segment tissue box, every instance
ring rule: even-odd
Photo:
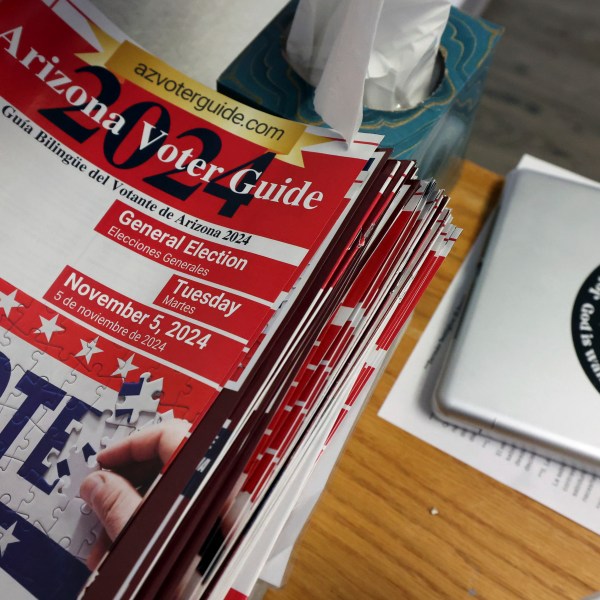
[[[430,97],[412,109],[394,112],[364,108],[361,131],[385,135],[383,146],[393,148],[392,157],[418,160],[420,177],[424,179],[434,177],[444,185],[450,185],[457,171],[457,164],[463,156],[493,50],[502,32],[502,28],[482,19],[469,16],[452,7],[440,47],[440,53],[444,61],[444,69],[440,82]],[[217,82],[217,89],[230,97],[284,118],[316,125],[326,125],[315,111],[313,103],[314,88],[308,84],[293,70],[284,57],[285,39],[295,13],[296,1],[287,5],[223,72]]]

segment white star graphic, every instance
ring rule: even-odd
[[[35,331],[35,333],[43,333],[46,337],[47,341],[50,342],[52,335],[57,332],[64,331],[64,328],[57,325],[58,314],[51,319],[47,319],[41,316],[40,315],[40,319],[42,324],[40,328]]]
[[[130,371],[139,368],[133,364],[134,354],[133,354],[125,361],[117,357],[119,367],[111,376],[120,375],[125,379]]]
[[[20,541],[13,533],[15,528],[17,524],[16,520],[8,529],[4,529],[4,528],[0,526],[0,556],[4,556],[4,554],[9,544],[15,543]]]
[[[5,294],[0,291],[0,308],[4,309],[6,316],[9,317],[11,309],[14,308],[20,307],[23,305],[16,301],[16,296],[17,290],[15,290],[10,294]]]
[[[86,363],[89,364],[90,359],[94,354],[99,353],[104,351],[97,347],[98,337],[89,342],[80,339],[82,346],[82,350],[74,357],[85,357]]]

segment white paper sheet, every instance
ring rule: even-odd
[[[596,533],[600,533],[600,478],[540,456],[442,422],[434,417],[431,410],[432,393],[466,294],[471,284],[484,243],[485,230],[479,237],[451,284],[379,412],[379,416],[447,453],[545,505]],[[599,184],[525,154],[517,168],[527,168],[595,185]]]

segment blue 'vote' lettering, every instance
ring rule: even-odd
[[[78,421],[89,411],[99,415],[101,413],[77,398],[72,396],[53,422],[51,426],[18,470],[18,474],[47,494],[51,493],[59,480],[49,483],[43,477],[48,468],[43,462],[51,450],[61,451],[66,444],[69,436],[66,429],[73,420]],[[33,372],[27,371],[16,384],[15,389],[23,393],[26,397],[11,419],[0,433],[0,459],[5,454],[39,407],[43,406],[50,410],[55,410],[67,393]],[[11,363],[7,356],[0,352],[0,396],[7,390],[11,372]]]

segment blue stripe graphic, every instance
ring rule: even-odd
[[[67,600],[76,599],[90,574],[87,567],[44,533],[0,502],[0,533],[10,531],[0,536],[0,567],[33,595],[42,600]]]

